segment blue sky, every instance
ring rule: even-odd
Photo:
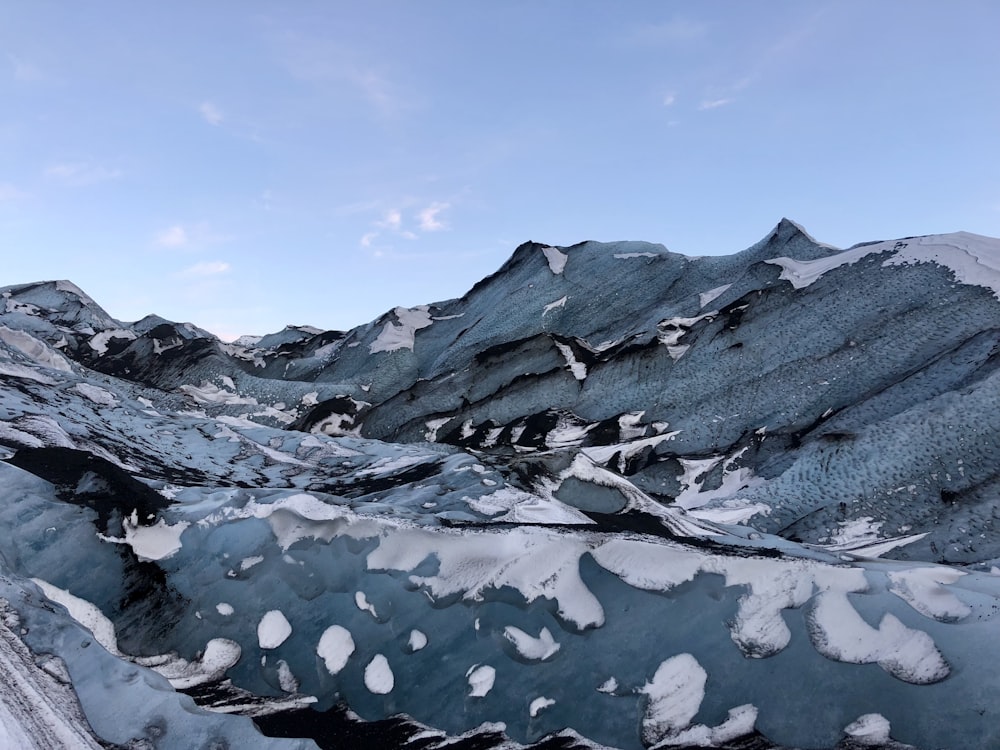
[[[342,329],[365,322],[396,305],[415,305],[459,296],[529,239],[561,246],[584,240],[644,239],[690,255],[730,253],[754,244],[784,215],[801,222],[817,239],[840,246],[900,236],[963,230],[1000,237],[1000,3],[989,0],[682,1],[329,1],[226,0],[170,2],[9,0],[0,12],[0,285],[55,278],[71,278],[118,318],[132,321],[150,312],[200,325],[223,336],[274,331],[290,323]]]

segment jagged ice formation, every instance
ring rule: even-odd
[[[993,526],[1000,504],[1000,358],[1000,240],[958,233],[831,248],[785,219],[763,240],[735,256],[690,258],[649,243],[584,243],[563,249],[530,242],[460,299],[391,312],[347,333],[299,326],[226,344],[197,327],[150,316],[135,323],[116,321],[69,281],[41,282],[0,288],[0,744],[23,747],[411,747],[985,748],[1000,744],[996,655],[1000,539]]]

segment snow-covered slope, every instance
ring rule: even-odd
[[[688,258],[647,243],[585,243],[562,249],[529,242],[461,299],[394,311],[345,333],[298,326],[226,345],[197,327],[150,316],[134,324],[116,321],[69,281],[0,288],[0,597],[6,602],[3,658],[23,676],[5,681],[0,723],[13,739],[34,732],[29,720],[51,727],[53,747],[89,722],[94,742],[188,748],[219,740],[240,747],[619,747],[989,747],[1000,743],[995,652],[1000,536],[992,528],[1000,505],[1000,375],[1000,241],[961,233],[830,248],[784,219],[762,242],[730,257]],[[36,716],[17,711],[30,691],[53,694]],[[61,663],[59,692],[39,664]]]

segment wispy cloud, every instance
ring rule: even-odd
[[[390,209],[384,213],[382,221],[376,222],[376,226],[383,228],[394,230],[399,230],[402,222],[402,214],[400,210],[396,209]]]
[[[444,230],[448,228],[447,224],[439,219],[438,215],[450,207],[450,203],[440,202],[435,202],[418,212],[417,217],[419,220],[419,228],[423,231],[428,232]]]
[[[699,104],[698,109],[701,111],[705,111],[715,109],[726,106],[732,103],[735,100],[732,98],[720,98],[716,99],[710,99],[704,100]]]
[[[664,95],[662,102],[663,106],[667,107],[671,106],[676,103],[676,95],[672,93],[669,93]]]
[[[377,210],[384,205],[382,201],[376,200],[370,200],[368,201],[358,201],[353,203],[338,205],[333,211],[338,215],[343,216],[347,216],[371,212]]]
[[[639,26],[632,29],[625,36],[625,43],[653,46],[669,45],[683,43],[687,43],[700,40],[705,36],[709,28],[706,23],[684,18],[678,17],[669,21]]]
[[[37,65],[8,53],[7,58],[12,68],[14,80],[24,83],[38,82],[46,80],[47,76]]]
[[[197,278],[212,277],[227,273],[231,270],[230,264],[223,261],[207,261],[197,263],[182,270],[177,275],[183,278]]]
[[[157,247],[173,249],[192,249],[231,242],[235,237],[217,231],[206,222],[198,222],[191,224],[185,224],[179,223],[168,226],[155,233],[153,242]]]
[[[225,119],[225,116],[221,109],[214,103],[210,101],[204,101],[199,106],[199,111],[204,120],[209,124],[213,126],[220,126]]]
[[[0,183],[0,202],[15,201],[27,197],[28,193],[9,183]]]
[[[387,250],[391,250],[393,239],[403,239],[409,241],[419,240],[421,234],[446,230],[450,228],[440,215],[452,207],[452,203],[447,201],[435,201],[428,203],[409,197],[386,209],[386,201],[353,204],[345,207],[340,213],[379,210],[379,218],[370,221],[369,228],[359,239],[359,246],[370,249],[375,257],[381,257]]]
[[[275,192],[270,189],[266,189],[261,192],[257,200],[257,205],[261,207],[266,212],[270,212],[275,206],[275,202],[276,196]]]
[[[300,80],[320,85],[345,87],[357,93],[381,116],[395,116],[413,107],[417,99],[411,89],[400,85],[385,63],[369,59],[369,55],[343,45],[333,44],[326,38],[313,38],[300,34],[285,34],[278,40],[280,62],[291,75]]]
[[[120,179],[124,174],[121,170],[107,167],[102,165],[88,162],[65,162],[55,164],[45,169],[44,176],[48,179],[65,186],[72,187],[82,187]]]
[[[170,248],[179,248],[188,245],[190,241],[187,230],[182,225],[173,225],[157,233],[154,243],[161,247]]]

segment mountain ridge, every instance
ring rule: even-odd
[[[465,736],[473,747],[593,747],[850,747],[859,736],[873,748],[987,746],[1000,742],[990,696],[1000,685],[988,658],[1000,604],[1000,338],[1000,241],[958,232],[830,248],[785,219],[759,242],[732,256],[689,258],[649,243],[521,244],[505,265],[457,299],[391,311],[343,333],[299,326],[226,344],[199,327],[150,315],[134,323],[117,321],[70,281],[0,287],[0,587],[9,620],[27,623],[26,648],[65,660],[84,715],[103,743],[155,740],[168,749],[214,741],[273,748],[315,748],[311,740],[271,740],[185,702],[250,715],[285,733],[308,710],[310,738],[402,714],[404,725],[374,724],[401,747],[431,731],[440,747]],[[83,622],[98,641],[80,647]]]

